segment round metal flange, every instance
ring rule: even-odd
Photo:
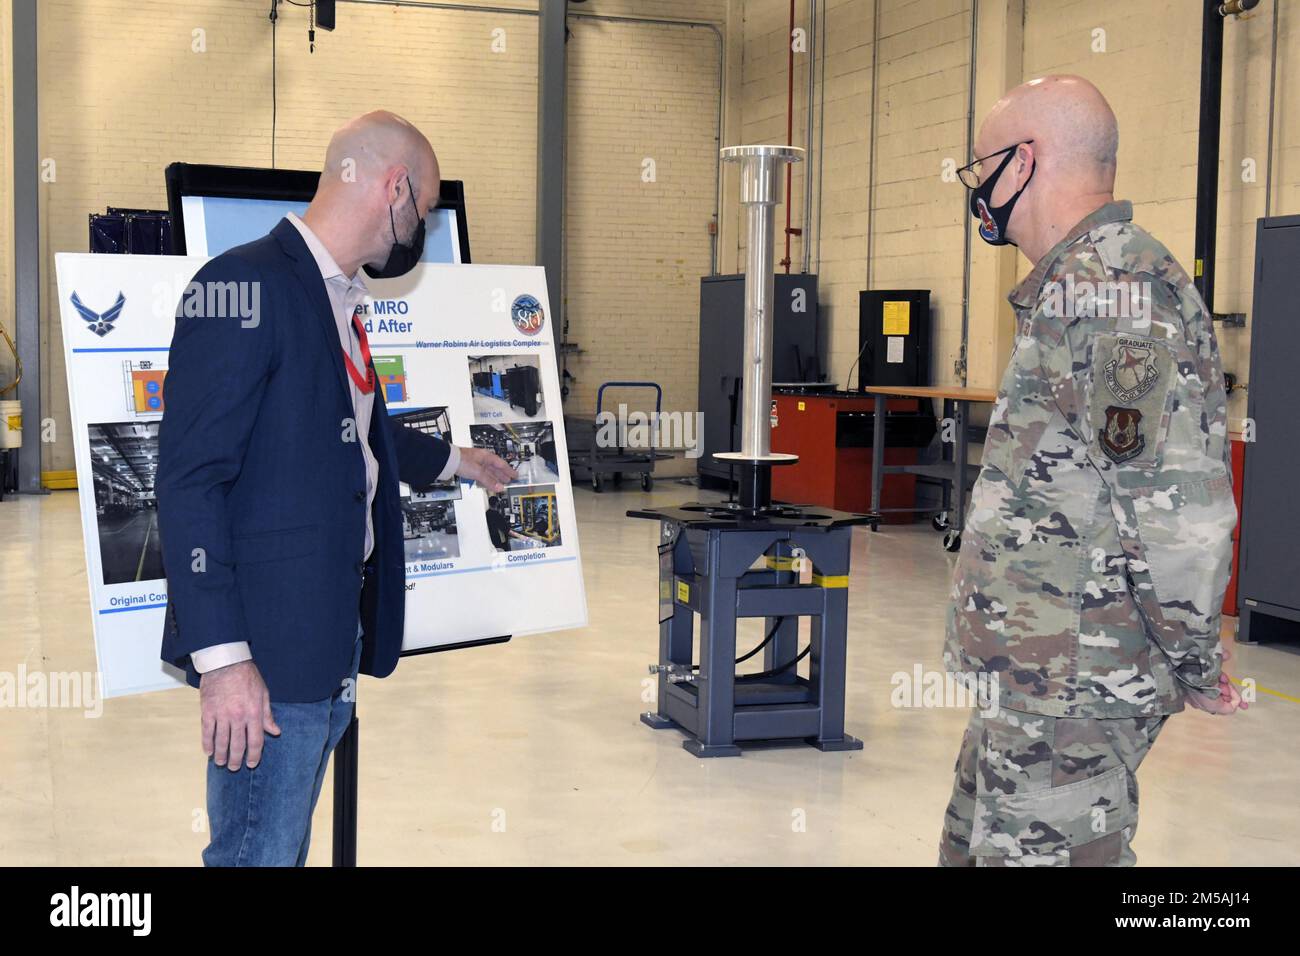
[[[742,145],[722,148],[719,154],[723,160],[740,164],[740,203],[745,206],[772,206],[781,200],[781,172],[783,164],[800,161],[803,156],[802,148],[780,145]],[[767,230],[767,245],[771,244],[772,234],[768,223]]]
[[[766,456],[757,456],[747,455],[742,452],[727,452],[725,453],[714,453],[713,457],[718,460],[736,463],[748,463],[772,465],[787,465],[796,463],[799,459],[797,455],[782,453],[770,453]]]
[[[782,144],[748,144],[720,148],[720,157],[725,161],[737,161],[750,157],[769,157],[788,162],[797,162],[802,160],[804,156],[803,148]]]

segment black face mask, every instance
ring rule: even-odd
[[[425,240],[425,222],[415,202],[409,177],[407,177],[408,192],[417,217],[417,225],[409,243],[403,243],[398,240],[395,227],[395,218],[392,206],[390,206],[390,225],[392,229],[393,241],[388,258],[382,266],[376,267],[366,264],[364,268],[368,276],[377,279],[397,278],[410,272],[421,259]]]
[[[991,245],[997,246],[1015,243],[1005,236],[1014,206],[1024,191],[1036,170],[1036,161],[1025,184],[1003,205],[996,207],[990,207],[992,194],[997,181],[1004,170],[1018,152],[1019,143],[1007,155],[991,176],[973,190],[970,200],[970,209],[972,216],[980,221],[979,234],[984,241]]]

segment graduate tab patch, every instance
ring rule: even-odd
[[[1115,336],[1106,339],[1110,354],[1103,362],[1103,375],[1105,383],[1114,397],[1121,402],[1130,405],[1135,403],[1155,387],[1160,377],[1155,351],[1156,346],[1149,340],[1124,336]]]
[[[1169,398],[1179,379],[1173,350],[1165,340],[1106,331],[1089,340],[1088,414],[1092,445],[1097,455],[1117,464],[1142,467],[1156,464],[1161,454],[1169,416]]]
[[[1105,409],[1105,422],[1100,432],[1099,441],[1102,449],[1108,457],[1117,463],[1129,461],[1142,453],[1146,446],[1146,441],[1141,431],[1142,413],[1137,409],[1111,405]]]

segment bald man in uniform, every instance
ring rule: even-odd
[[[350,722],[357,674],[385,677],[396,667],[402,641],[406,573],[398,481],[419,489],[458,474],[499,492],[516,472],[489,450],[456,446],[415,430],[390,425],[357,309],[368,292],[360,270],[376,278],[396,278],[421,260],[425,216],[439,202],[439,167],[430,143],[411,123],[381,110],[346,123],[330,140],[316,194],[302,217],[289,215],[266,236],[207,262],[190,285],[199,299],[179,309],[171,350],[156,483],[160,530],[169,599],[161,656],[200,689],[201,747],[207,755],[208,865],[303,865],[309,847],[311,818],[330,755]],[[239,286],[256,307],[253,320],[220,313],[221,294]]]
[[[974,144],[976,160],[960,172],[984,241],[1018,246],[1034,268],[1009,296],[1018,324],[1016,344],[991,415],[981,470],[973,491],[954,577],[944,656],[949,671],[995,689],[970,718],[959,753],[939,851],[941,865],[1131,865],[1138,810],[1137,770],[1168,717],[1187,706],[1223,715],[1245,706],[1221,665],[1220,610],[1228,576],[1236,514],[1230,486],[1225,389],[1210,315],[1185,271],[1160,242],[1132,221],[1132,205],[1113,198],[1118,135],[1115,117],[1099,90],[1079,76],[1047,76],[1013,89],[992,108]]]

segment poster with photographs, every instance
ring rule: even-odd
[[[474,425],[469,428],[474,445],[493,452],[506,461],[516,470],[518,476],[512,484],[555,483],[559,481],[560,468],[553,422],[546,421],[534,423],[519,422],[496,425]]]
[[[102,580],[107,585],[159,580],[163,575],[154,486],[156,472],[159,430],[157,420],[90,424],[87,429]]]
[[[423,264],[400,280],[367,280],[372,296],[361,306],[377,382],[395,428],[413,428],[463,446],[491,447],[517,467],[519,478],[498,495],[455,477],[422,488],[400,487],[407,584],[405,650],[412,651],[586,625],[587,613],[562,418],[552,328],[543,270],[536,267]],[[168,592],[160,552],[154,484],[175,304],[204,260],[199,257],[56,255],[56,263],[94,639],[106,698],[177,686],[183,677],[158,659]]]
[[[60,254],[55,257],[73,433],[73,442],[90,599],[90,614],[104,698],[179,686],[184,677],[159,659],[167,594],[157,520],[155,489],[160,424],[166,409],[165,386],[175,305],[189,281],[205,260],[201,258]]]
[[[486,519],[493,546],[499,551],[519,551],[562,546],[563,540],[559,517],[558,498],[555,485],[512,485],[503,492],[489,496]]]
[[[536,421],[547,418],[545,398],[541,382],[541,370],[538,356],[534,354],[510,355],[470,355],[468,362],[475,418],[475,422]]]

